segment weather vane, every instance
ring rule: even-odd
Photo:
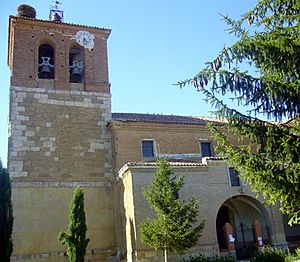
[[[60,6],[62,3],[58,1],[54,0],[53,1],[52,0],[53,4],[54,5],[50,5],[49,8],[50,9],[49,16],[49,20],[57,22],[63,22],[63,18],[64,12],[61,6]]]

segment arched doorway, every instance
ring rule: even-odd
[[[234,241],[237,259],[247,259],[251,257],[254,253],[257,247],[256,246],[255,235],[252,226],[254,221],[259,221],[261,226],[262,236],[262,240],[264,244],[269,243],[269,229],[270,221],[268,213],[259,201],[251,197],[242,195],[238,195],[231,198],[225,201],[221,206],[218,212],[216,222],[217,235],[219,247],[221,253],[227,251],[226,242],[223,227],[225,223],[230,223],[233,229],[235,241]]]

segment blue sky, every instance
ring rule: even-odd
[[[191,87],[180,89],[172,84],[191,77],[201,69],[206,61],[212,60],[223,46],[233,42],[234,38],[225,31],[226,27],[219,14],[227,14],[233,18],[239,18],[241,14],[253,7],[258,2],[254,0],[151,0],[105,0],[93,0],[79,1],[63,0],[65,22],[109,28],[113,30],[108,42],[109,62],[109,69],[112,97],[112,112],[156,113],[163,114],[190,115],[210,115],[210,106],[203,101],[203,96]],[[1,109],[0,114],[0,157],[6,167],[7,143],[7,125],[9,101],[9,80],[10,74],[7,64],[7,43],[8,21],[9,15],[15,15],[17,6],[21,3],[26,3],[35,7],[39,19],[48,19],[50,1],[44,0],[30,0],[23,2],[12,0],[1,0],[0,17],[1,26],[0,51],[1,93],[0,100]]]

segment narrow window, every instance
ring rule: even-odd
[[[70,73],[70,77],[69,81],[73,83],[82,83],[83,81],[84,61],[84,52],[83,48],[76,44],[75,44],[70,48],[69,55],[69,61]]]
[[[212,156],[211,143],[209,142],[201,142],[200,145],[201,149],[201,153],[202,157],[210,157]]]
[[[229,168],[230,183],[232,187],[235,187],[240,186],[241,182],[240,184],[239,174],[237,170],[236,170],[232,167]]]
[[[54,50],[52,46],[45,44],[39,46],[39,60],[38,77],[41,79],[54,79]]]
[[[154,140],[143,140],[142,143],[142,152],[143,158],[154,158],[155,156],[154,144]]]

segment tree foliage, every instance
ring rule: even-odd
[[[84,194],[80,187],[76,187],[74,191],[73,198],[71,202],[69,217],[69,223],[67,232],[59,232],[59,240],[62,244],[67,246],[67,253],[71,262],[83,262],[89,240],[90,239],[86,239],[86,233],[87,229],[85,216],[84,205]]]
[[[9,262],[13,249],[12,237],[13,223],[14,218],[13,217],[13,212],[11,200],[11,186],[9,174],[6,169],[2,168],[2,163],[0,160],[0,260],[5,262]]]
[[[197,216],[199,205],[198,201],[194,198],[190,199],[187,203],[179,199],[179,192],[184,183],[182,178],[177,178],[172,175],[172,171],[167,161],[161,159],[158,163],[158,169],[151,183],[144,192],[144,194],[150,205],[156,211],[156,218],[150,219],[149,217],[145,222],[140,225],[142,242],[148,244],[156,250],[163,250],[181,254],[196,244],[204,226],[204,221],[198,225],[194,227],[194,225],[197,221]]]
[[[249,138],[251,142],[246,145],[234,146],[218,128],[211,127],[219,149],[240,172],[242,177],[251,185],[254,191],[262,193],[269,204],[273,204],[278,200],[281,206],[281,211],[289,216],[291,224],[300,222],[300,165],[299,161],[300,153],[300,120],[299,116],[300,104],[300,0],[261,0],[253,9],[243,14],[239,20],[232,19],[227,16],[223,16],[224,21],[230,26],[229,31],[237,37],[237,41],[231,46],[223,48],[215,59],[209,63],[193,78],[177,83],[182,87],[188,84],[193,84],[197,90],[203,92],[207,100],[216,110],[216,116],[228,119],[228,131],[240,137]],[[229,93],[237,101],[239,106],[246,106],[250,108],[245,114],[226,105],[222,96]],[[267,116],[269,120],[276,120],[277,122],[264,121],[262,116]],[[249,72],[244,68],[250,68]],[[288,117],[291,121],[285,121]]]

